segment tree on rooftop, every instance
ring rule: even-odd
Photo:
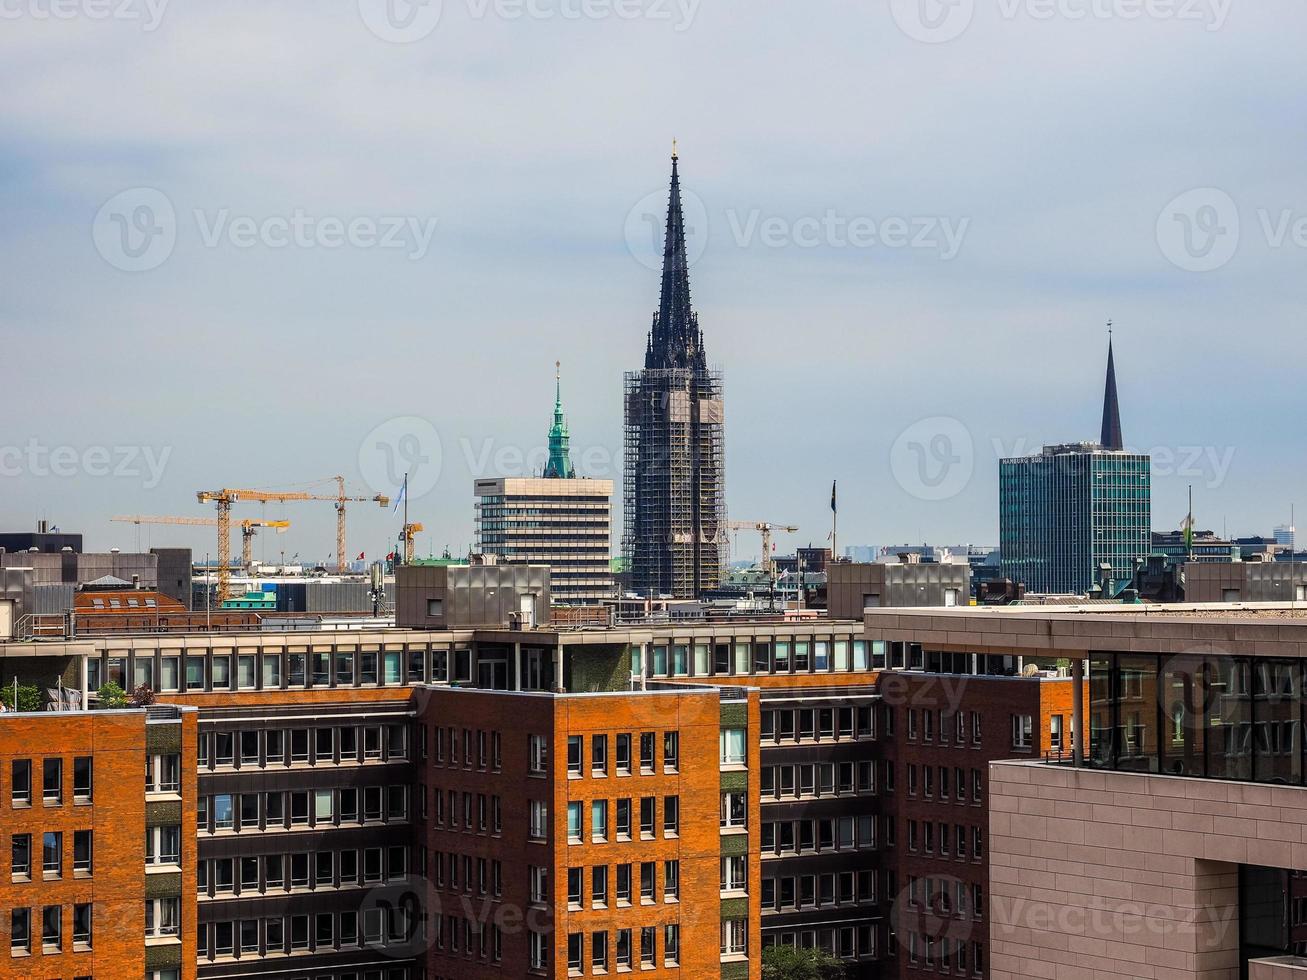
[[[787,946],[772,946],[764,949],[762,956],[762,980],[847,980],[848,972],[844,963],[823,951],[815,949],[798,949]]]

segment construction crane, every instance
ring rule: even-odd
[[[247,573],[253,568],[253,541],[258,528],[270,528],[281,534],[290,527],[290,522],[285,520],[270,521],[266,520],[245,519],[239,522],[242,535],[242,567]],[[148,524],[209,526],[218,526],[218,518],[175,517],[171,516],[137,515],[118,515],[111,519],[116,522],[129,522],[137,525]]]
[[[345,515],[347,502],[376,502],[383,508],[389,505],[389,498],[383,495],[367,496],[346,496],[343,477],[335,477],[338,488],[336,495],[313,494],[299,491],[271,491],[227,488],[209,491],[197,491],[197,499],[202,503],[215,503],[217,507],[219,562],[218,602],[229,598],[230,576],[230,539],[231,505],[238,501],[253,501],[261,503],[324,500],[335,502],[337,513],[337,557],[338,571],[345,572]]]
[[[772,554],[773,533],[778,531],[793,533],[798,531],[798,527],[767,522],[739,521],[726,521],[723,525],[722,537],[725,538],[725,531],[754,530],[760,532],[762,537],[762,556],[761,567],[767,574],[769,579],[774,578],[774,560]]]
[[[424,525],[420,523],[407,523],[403,527],[400,538],[403,542],[404,564],[412,564],[414,557],[414,544],[416,535],[424,530]]]

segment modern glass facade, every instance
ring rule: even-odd
[[[1030,593],[1082,593],[1099,583],[1099,565],[1109,564],[1113,581],[1118,588],[1133,576],[1136,559],[1144,559],[1151,551],[1151,469],[1148,455],[1106,450],[1092,444],[1046,447],[1041,454],[1000,461],[1000,548],[1004,576],[1023,582]]]
[[[1088,765],[1115,770],[1304,786],[1303,701],[1304,665],[1301,660],[1238,657],[1222,655],[1184,655],[1120,654],[1091,656],[1089,664],[1090,693]]]

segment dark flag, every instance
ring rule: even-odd
[[[832,481],[832,486],[830,505],[832,512],[837,512],[836,481]]]

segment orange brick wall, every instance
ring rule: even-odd
[[[1054,680],[1043,680],[1039,682],[1040,688],[1039,750],[1041,754],[1054,753],[1051,738],[1051,720],[1054,715],[1061,715],[1063,719],[1063,737],[1062,754],[1070,754],[1072,746],[1074,700],[1073,696],[1074,684],[1070,678]],[[1088,727],[1089,682],[1085,679],[1082,683],[1082,707],[1084,712],[1086,731]]]
[[[555,785],[556,903],[555,976],[567,976],[567,934],[585,933],[585,972],[589,975],[589,933],[608,929],[610,970],[615,969],[616,929],[631,928],[633,968],[648,977],[708,977],[720,974],[720,894],[719,765],[720,702],[715,692],[700,694],[647,694],[560,698],[554,750],[562,768]],[[615,799],[632,798],[633,841],[597,843],[589,841],[590,802],[595,799],[608,800],[610,828],[615,817]],[[632,733],[632,776],[590,776],[590,735],[608,734],[611,773],[616,734]],[[610,902],[607,910],[589,909],[590,868],[601,863],[610,866]],[[585,867],[586,909],[568,912],[566,867]],[[632,908],[617,908],[612,896],[616,864],[632,863]],[[662,955],[662,925],[680,923],[680,966],[665,970]],[[639,863],[655,860],[658,903],[642,906],[639,897]],[[583,778],[566,778],[567,735],[584,735]],[[657,970],[640,970],[640,928],[657,926]],[[639,798],[656,796],[655,840],[639,840]],[[679,837],[666,840],[662,831],[664,796],[677,795],[680,801]],[[582,801],[584,844],[567,844],[567,802]],[[655,775],[639,775],[639,733],[655,732]],[[674,859],[680,862],[678,903],[663,902],[664,861]],[[664,773],[662,735],[668,731],[679,731],[679,763],[677,773]]]
[[[0,976],[72,977],[80,974],[108,977],[144,976],[144,844],[145,822],[144,765],[145,754],[144,711],[0,716],[0,832],[6,852],[12,833],[32,834],[32,882],[13,883],[7,870],[0,875],[0,929],[8,934],[11,908],[32,908],[32,958],[10,958],[7,939],[0,950]],[[63,831],[64,871],[61,881],[42,881],[41,838],[46,831]],[[47,955],[41,953],[41,909],[47,905],[63,906],[63,953]],[[63,805],[44,807],[41,798],[43,759],[56,755],[64,760]],[[32,807],[12,807],[11,763],[15,758],[32,760]],[[72,952],[72,905],[92,902],[92,951]],[[73,803],[73,759],[78,756],[94,756],[93,803]],[[76,879],[72,872],[74,830],[94,830],[92,876]],[[189,954],[193,978],[194,950]]]

